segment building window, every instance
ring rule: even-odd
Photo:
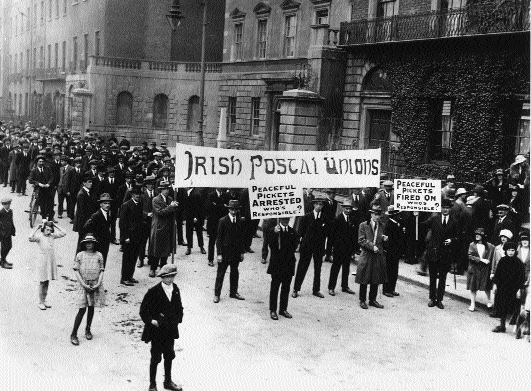
[[[15,15],[15,19],[14,26],[15,24],[14,35],[17,36],[18,34],[18,15]]]
[[[33,26],[36,26],[37,24],[37,16],[38,18],[37,13],[37,4],[34,4],[33,9]]]
[[[243,40],[242,42],[243,34],[243,24],[241,21],[240,23],[236,23],[234,26],[234,44],[235,56],[235,60],[241,60],[243,57]]]
[[[30,66],[30,51],[28,48],[26,51],[26,68],[29,72]]]
[[[84,34],[84,44],[83,63],[83,69],[86,69],[87,65],[88,67],[89,40],[89,34]]]
[[[42,46],[40,46],[40,51],[39,62],[39,66],[42,70],[44,67],[44,47]]]
[[[16,73],[18,69],[18,54],[16,54],[14,55],[13,72]]]
[[[54,68],[57,69],[59,64],[58,65],[59,48],[59,44],[57,43],[55,43],[54,48]]]
[[[195,95],[190,97],[188,101],[187,120],[187,130],[193,132],[197,131],[199,128],[199,97]]]
[[[32,68],[35,69],[36,69],[37,65],[37,48],[33,48],[33,61]]]
[[[513,161],[515,156],[521,154],[525,156],[529,155],[530,133],[530,103],[523,103],[519,112],[519,118],[517,128],[507,135],[508,148],[507,149],[506,158],[508,163]]]
[[[48,19],[51,20],[52,18],[53,5],[52,0],[49,0],[48,9]]]
[[[237,98],[235,97],[229,97],[228,100],[227,121],[227,127],[230,133],[235,133],[236,129],[236,114]]]
[[[60,13],[60,7],[59,0],[55,0],[55,8],[56,12],[55,13],[55,17],[58,18]]]
[[[28,30],[29,31],[31,23],[30,18],[30,7],[27,7],[26,20],[26,30]]]
[[[66,70],[66,60],[67,54],[66,56],[67,48],[67,42],[65,41],[63,41],[62,46],[62,71],[65,72]]]
[[[295,45],[296,23],[296,15],[287,15],[285,18],[285,24],[284,29],[285,27],[284,38],[284,57],[293,57],[295,53]]]
[[[152,125],[156,128],[166,128],[167,124],[168,102],[168,97],[163,94],[159,94],[154,97],[153,112],[153,121]]]
[[[66,16],[67,14],[67,1],[69,0],[63,0],[63,16]]]
[[[329,24],[328,19],[329,15],[328,14],[328,9],[320,9],[315,11],[315,24],[318,25],[327,25]]]
[[[51,44],[49,44],[47,48],[48,49],[47,52],[47,68],[50,69],[51,67]]]
[[[430,136],[430,159],[438,161],[450,161],[452,146],[452,130],[453,122],[452,101],[436,101],[432,103],[433,127]]]
[[[260,120],[260,99],[261,98],[257,97],[251,99],[251,135],[256,136],[259,134]]]
[[[261,59],[266,58],[267,38],[267,19],[260,19],[259,21],[258,19],[257,38],[257,56]]]
[[[73,46],[72,59],[73,63],[72,66],[72,70],[77,70],[78,52],[78,44],[77,37],[73,37]]]
[[[132,114],[133,98],[131,94],[127,91],[123,91],[118,95],[117,100],[117,106],[116,125],[132,125]]]
[[[395,8],[396,3],[395,0],[378,0],[377,2],[376,13],[376,17],[379,18],[392,17],[390,16],[396,15],[398,11],[397,7]]]
[[[44,1],[41,1],[41,6],[40,19],[40,23],[41,25],[44,24],[45,16],[45,14]]]
[[[100,44],[101,46],[100,39],[100,31],[96,31],[95,34],[95,56],[100,56]]]
[[[20,63],[19,67],[20,65],[20,71],[22,71],[24,67],[24,62],[23,57],[24,53],[22,51],[20,54],[19,65]]]

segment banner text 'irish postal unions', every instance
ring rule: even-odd
[[[299,187],[332,188],[361,187],[379,187],[381,149],[367,150],[314,151],[267,151],[223,149],[176,144],[176,170],[175,185],[179,187],[234,187],[241,188],[256,185],[280,185],[293,184]]]
[[[394,179],[394,201],[395,209],[402,211],[436,212],[441,212],[441,180],[425,180],[403,179]]]
[[[272,186],[253,186],[249,187],[250,213],[252,219],[274,218],[300,216],[304,214],[303,197],[303,189],[294,185],[280,186]]]

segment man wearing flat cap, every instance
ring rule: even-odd
[[[149,376],[150,380],[149,391],[157,391],[156,378],[158,365],[164,356],[164,388],[175,391],[181,391],[182,387],[176,384],[172,380],[172,362],[175,357],[174,344],[174,340],[179,338],[178,324],[182,323],[183,313],[183,308],[179,287],[173,282],[178,269],[173,265],[164,265],[157,275],[163,280],[160,283],[149,289],[144,297],[140,307],[140,316],[145,325],[142,336],[142,340],[146,343],[151,342],[151,357],[149,371]]]
[[[385,180],[382,185],[384,189],[380,189],[375,197],[375,200],[378,200],[379,205],[381,205],[384,214],[387,210],[388,206],[394,204],[394,193],[393,189],[394,183],[389,180]],[[384,215],[384,220],[388,219]]]
[[[86,222],[83,228],[83,232],[94,232],[99,242],[98,251],[102,254],[104,261],[104,266],[105,268],[110,244],[112,239],[111,232],[112,215],[111,211],[111,207],[113,200],[108,193],[102,193],[98,201],[100,207]]]
[[[12,199],[9,197],[4,197],[0,200],[2,205],[0,208],[0,267],[6,269],[10,269],[14,266],[6,260],[8,254],[12,247],[12,236],[15,236],[16,232],[13,220],[13,212],[11,209],[11,205]]]

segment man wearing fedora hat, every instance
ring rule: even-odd
[[[330,223],[323,214],[323,207],[326,201],[321,198],[316,198],[312,200],[314,209],[313,211],[304,215],[301,220],[298,233],[300,238],[300,258],[297,267],[292,297],[297,298],[311,261],[313,256],[314,266],[313,295],[320,298],[324,298],[324,296],[320,291],[320,280],[323,257],[325,254],[325,243],[329,231]]]
[[[120,282],[125,285],[132,285],[136,281],[133,277],[136,261],[140,253],[142,247],[143,237],[145,230],[143,211],[143,206],[141,200],[142,191],[140,187],[135,186],[131,191],[131,199],[123,204],[120,210],[120,220],[119,224],[120,232],[120,242],[123,248],[121,276]]]
[[[326,252],[327,257],[333,257],[330,272],[328,287],[329,295],[336,296],[334,291],[337,281],[339,270],[342,269],[342,276],[341,283],[342,291],[354,295],[354,291],[349,288],[348,280],[350,272],[350,265],[352,257],[356,249],[357,237],[357,232],[356,227],[358,223],[352,219],[351,214],[353,205],[352,200],[348,199],[341,205],[342,213],[335,217],[331,224],[330,231],[328,237]]]
[[[239,263],[244,260],[245,242],[244,230],[242,222],[238,215],[239,210],[241,206],[238,200],[229,200],[226,206],[229,213],[219,221],[218,225],[216,245],[218,266],[215,284],[214,297],[214,303],[218,303],[220,299],[221,291],[226,270],[230,265],[230,288],[229,297],[239,300],[245,300],[238,292],[239,268]]]
[[[98,201],[100,207],[86,222],[83,228],[83,232],[92,232],[96,234],[99,243],[98,250],[102,255],[104,260],[104,268],[106,265],[107,257],[111,240],[112,240],[111,229],[112,220],[111,207],[113,200],[108,193],[102,193]]]
[[[39,188],[39,200],[41,211],[42,219],[53,220],[53,195],[55,191],[53,187],[52,188],[54,178],[49,168],[44,165],[45,157],[40,155],[35,159],[37,164],[35,168],[31,171],[29,181],[31,184]]]
[[[361,247],[361,251],[356,272],[355,282],[360,284],[360,307],[364,309],[369,309],[366,302],[367,292],[367,286],[370,285],[369,300],[369,305],[378,308],[385,308],[377,300],[378,285],[387,282],[386,263],[384,249],[384,224],[380,221],[383,210],[383,208],[378,201],[373,201],[370,208],[371,219],[360,224],[358,231],[358,242]]]
[[[151,356],[149,372],[150,383],[149,387],[149,391],[157,391],[156,382],[157,367],[164,355],[164,388],[175,391],[179,391],[183,388],[172,381],[172,362],[175,357],[174,340],[179,338],[178,324],[182,323],[183,313],[183,308],[179,287],[173,282],[178,268],[174,265],[164,265],[156,275],[162,279],[160,283],[149,289],[142,301],[139,314],[145,325],[142,335],[142,340],[146,343],[151,342]]]
[[[158,266],[163,267],[166,263],[168,257],[174,252],[176,247],[174,225],[175,227],[175,216],[179,203],[170,197],[170,183],[166,181],[160,181],[159,186],[160,194],[153,198],[152,205],[152,221],[148,254],[150,258],[150,277],[154,277]]]
[[[140,202],[142,203],[143,211],[143,231],[138,258],[139,260],[138,266],[139,268],[144,266],[144,261],[146,254],[146,247],[150,234],[152,221],[153,211],[152,213],[153,206],[152,202],[155,196],[158,195],[155,191],[155,176],[147,176],[144,181],[145,188],[141,195]],[[148,257],[148,262],[150,259]]]
[[[504,204],[501,204],[496,207],[497,214],[497,218],[490,238],[490,243],[496,245],[500,244],[499,235],[502,229],[506,229],[510,231],[515,237],[517,233],[516,225],[515,223],[508,214],[510,209],[508,205]]]
[[[16,232],[13,220],[13,212],[11,209],[11,205],[12,199],[9,197],[3,197],[1,200],[2,207],[0,209],[0,267],[6,269],[12,269],[13,265],[6,260],[8,254],[12,247],[12,236],[15,236]]]

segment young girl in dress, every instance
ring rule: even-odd
[[[71,343],[77,346],[79,343],[77,332],[88,306],[87,322],[85,332],[85,336],[87,340],[92,340],[91,325],[93,319],[95,306],[103,307],[105,304],[104,290],[102,284],[104,270],[102,254],[94,249],[97,244],[97,241],[92,233],[87,233],[79,245],[86,247],[84,251],[80,251],[76,256],[74,267],[78,283],[76,302],[79,308],[75,321],[71,337]]]
[[[28,241],[38,243],[41,250],[41,256],[38,258],[36,266],[36,276],[39,283],[39,302],[38,306],[41,310],[45,310],[51,307],[46,300],[49,286],[49,280],[55,280],[58,274],[54,246],[54,240],[65,236],[66,232],[56,225],[51,221],[43,220],[43,223],[37,226],[30,236]],[[36,235],[37,230],[41,229],[42,235]],[[59,232],[55,233],[54,228],[55,226]]]

